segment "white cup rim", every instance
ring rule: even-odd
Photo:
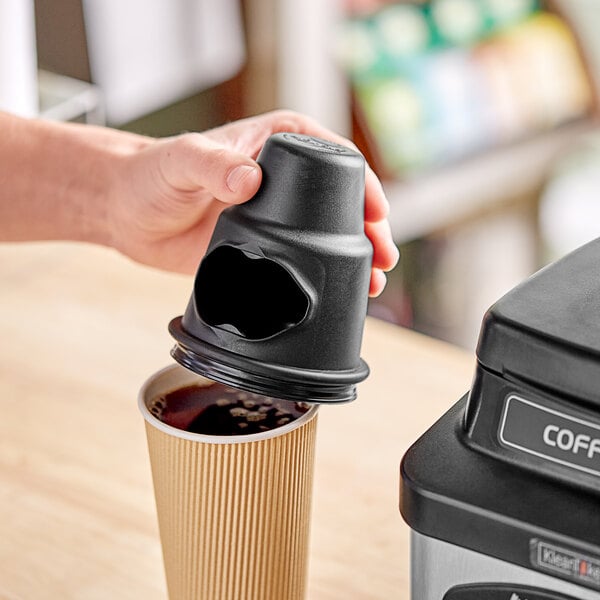
[[[224,436],[194,433],[185,431],[164,423],[150,412],[146,402],[160,393],[167,393],[175,390],[184,385],[190,385],[195,382],[202,382],[213,383],[212,381],[194,373],[177,364],[171,364],[161,369],[148,378],[141,387],[138,396],[138,407],[146,422],[155,428],[171,436],[195,442],[214,444],[230,444],[256,442],[282,436],[289,432],[298,428],[309,421],[316,415],[319,405],[315,403],[310,407],[308,411],[289,423],[273,429],[259,433]],[[160,392],[155,388],[161,388]],[[180,380],[177,384],[178,375]],[[159,386],[162,381],[163,387]]]

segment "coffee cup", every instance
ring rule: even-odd
[[[150,377],[139,392],[139,406],[145,421],[168,592],[171,600],[263,600],[267,598],[301,600],[305,598],[308,560],[308,547],[316,428],[318,405],[277,399],[251,393],[209,380],[177,365],[171,365]]]

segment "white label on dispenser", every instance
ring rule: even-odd
[[[499,437],[501,444],[596,476],[600,476],[600,424],[553,409],[512,394],[506,399],[499,429]]]

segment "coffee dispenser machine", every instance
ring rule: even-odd
[[[409,449],[401,463],[401,513],[411,529],[412,600],[600,600],[600,240],[596,240],[539,272],[500,299],[485,315],[478,344],[476,370],[471,390]]]

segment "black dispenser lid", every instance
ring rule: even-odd
[[[575,396],[591,403],[600,404],[600,239],[597,239],[538,272],[504,296],[489,310],[484,320],[477,350],[478,361],[486,368],[501,375],[513,376],[567,395]]]
[[[365,161],[362,155],[346,147],[312,137],[290,133],[279,133],[268,139],[258,158],[263,174],[262,184],[255,197],[245,204],[228,208],[220,216],[206,254],[197,272],[193,293],[184,315],[173,320],[168,328],[177,342],[171,354],[184,366],[217,381],[253,392],[286,399],[321,402],[341,402],[356,398],[356,384],[368,376],[368,367],[359,354],[366,311],[373,249],[364,232]]]

